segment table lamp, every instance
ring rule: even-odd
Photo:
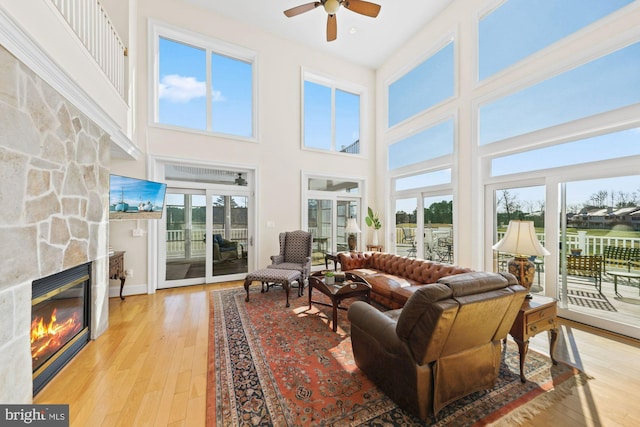
[[[346,225],[345,229],[345,233],[349,234],[348,239],[348,245],[350,251],[356,251],[357,241],[356,233],[360,233],[361,231],[358,226],[355,218],[349,218]]]
[[[517,279],[519,284],[530,291],[535,271],[535,265],[529,258],[533,256],[546,256],[551,254],[541,245],[537,238],[533,221],[525,221],[511,220],[504,237],[491,248],[501,252],[513,254],[515,257],[508,262],[508,272],[514,275]],[[529,293],[526,299],[532,299],[531,293]]]

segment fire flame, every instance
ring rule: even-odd
[[[82,325],[79,319],[79,313],[75,312],[65,321],[61,323],[57,323],[57,309],[54,308],[49,321],[46,325],[43,317],[37,317],[32,321],[31,328],[31,345],[32,359],[37,360],[39,356],[47,352],[52,352],[56,350],[66,343],[67,337],[71,337],[81,329]]]

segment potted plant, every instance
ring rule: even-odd
[[[378,244],[378,231],[382,225],[380,220],[378,214],[373,211],[371,207],[368,207],[368,213],[366,217],[365,216],[365,221],[368,226],[373,228],[372,245],[377,246]]]
[[[325,280],[325,282],[327,285],[331,285],[335,284],[335,273],[332,271],[327,271],[324,276]]]

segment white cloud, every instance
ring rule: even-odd
[[[172,102],[181,103],[186,103],[196,98],[204,97],[206,94],[206,82],[200,81],[193,77],[187,77],[174,74],[163,76],[163,78],[159,86],[159,98],[168,100]]]
[[[223,96],[221,91],[213,90],[212,91],[212,101],[215,102],[222,102],[226,101],[226,97],[224,96]]]

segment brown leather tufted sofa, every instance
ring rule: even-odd
[[[417,289],[426,284],[434,283],[444,277],[469,272],[473,270],[457,266],[433,261],[408,258],[386,253],[374,252],[343,252],[338,254],[338,259],[343,271],[349,271],[357,274],[365,279],[372,286],[371,299],[386,307],[394,309],[403,307],[408,299]]]
[[[382,312],[362,301],[353,302],[347,315],[351,323],[351,341],[356,364],[378,387],[401,407],[425,420],[451,402],[477,391],[492,388],[499,374],[502,341],[509,331],[528,291],[518,284],[515,277],[508,273],[472,272],[441,277],[437,283],[420,286],[401,309]]]

